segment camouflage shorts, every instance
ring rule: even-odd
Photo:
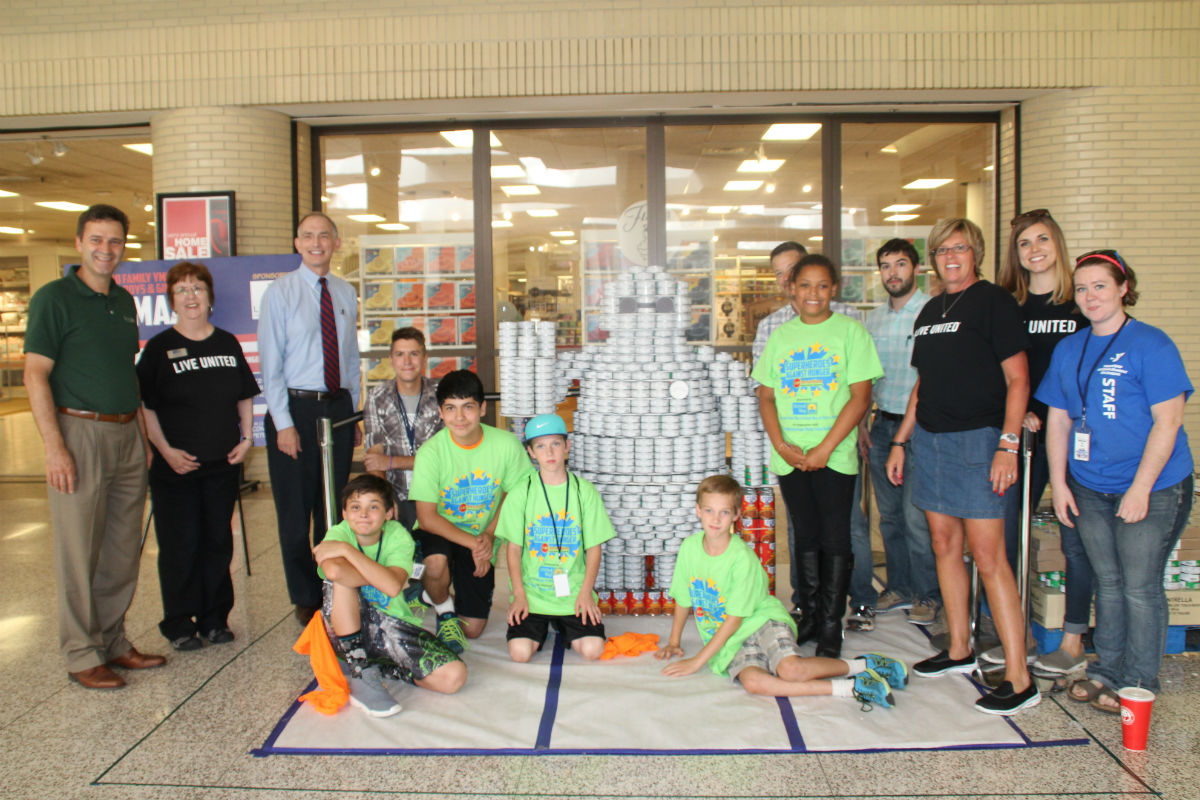
[[[428,631],[381,612],[363,598],[359,592],[362,640],[368,663],[378,666],[385,677],[400,680],[411,684],[428,676],[441,667],[459,659],[444,643]],[[338,657],[345,661],[345,648],[333,631],[330,620],[334,584],[326,580],[323,589],[322,614],[328,636]]]

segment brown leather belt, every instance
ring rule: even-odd
[[[63,407],[57,407],[58,413],[79,418],[103,422],[109,422],[125,424],[135,419],[137,415],[136,411],[129,412],[118,414],[102,413],[88,410],[81,410]]]
[[[336,391],[332,392],[326,391],[318,391],[289,388],[287,391],[290,396],[305,399],[321,401],[325,401],[337,398],[346,390],[340,388]]]

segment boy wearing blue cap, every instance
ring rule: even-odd
[[[565,423],[557,414],[542,414],[529,420],[525,429],[525,447],[539,468],[511,490],[501,510],[495,536],[507,542],[506,553],[512,591],[507,637],[510,656],[515,662],[528,662],[543,645],[552,624],[565,644],[590,661],[602,655],[606,635],[593,587],[600,567],[601,544],[616,535],[598,492],[590,482],[570,473],[567,468],[569,445]]]

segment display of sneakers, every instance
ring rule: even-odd
[[[423,307],[424,296],[424,292],[422,284],[417,282],[406,282],[399,284],[400,289],[407,286],[407,292],[398,298],[396,302],[396,308],[401,309],[418,309]]]
[[[375,284],[373,293],[371,289],[372,284],[367,284],[367,295],[363,302],[364,309],[391,309],[393,301],[393,283],[389,281]]]
[[[878,705],[888,709],[895,703],[888,682],[875,671],[870,668],[854,676],[853,696],[864,705],[864,710],[870,710],[871,705]]]
[[[908,670],[903,662],[877,653],[868,653],[856,658],[866,661],[866,666],[885,679],[892,689],[904,689],[908,683]]]
[[[977,661],[974,653],[969,653],[966,657],[959,659],[950,658],[947,650],[942,650],[934,656],[914,664],[912,671],[920,677],[937,677],[949,673],[959,672],[964,673],[970,673],[977,667]]]
[[[1060,647],[1052,653],[1038,657],[1033,664],[1035,669],[1045,673],[1060,674],[1064,675],[1081,670],[1087,665],[1086,655],[1075,656]]]
[[[356,677],[350,673],[346,674],[350,703],[372,717],[388,717],[399,713],[402,709],[401,705],[387,692],[383,685],[382,674],[377,666],[369,666],[361,670],[361,677]]]
[[[452,345],[456,343],[457,328],[455,319],[451,317],[432,320],[433,328],[429,336],[429,343],[432,345],[444,345],[448,344]]]
[[[1004,680],[996,689],[975,701],[975,708],[982,712],[997,715],[1007,716],[1015,714],[1023,709],[1034,707],[1042,700],[1035,682],[1031,679],[1028,688],[1021,692],[1015,692],[1012,683]]]
[[[419,619],[423,619],[425,612],[429,606],[422,600],[423,586],[420,582],[413,581],[404,589],[403,594],[404,600],[408,606],[412,614]]]
[[[432,283],[427,286],[427,296],[426,307],[430,309],[453,309],[455,301],[454,290],[454,284],[449,282],[440,282],[438,283]]]
[[[436,633],[437,637],[451,649],[455,654],[460,655],[468,648],[468,642],[462,622],[454,612],[451,611],[438,615]]]
[[[846,620],[846,629],[850,631],[863,632],[869,632],[874,630],[874,624],[875,610],[869,606],[861,605],[855,607],[850,615]]]
[[[911,600],[897,593],[890,590],[885,590],[879,597],[875,606],[875,612],[878,614],[884,614],[893,611],[906,610],[913,607]]]
[[[924,626],[931,625],[935,621],[940,610],[940,601],[930,598],[926,598],[917,601],[911,605],[908,611],[908,621],[914,624]]]

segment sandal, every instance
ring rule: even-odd
[[[1091,679],[1086,678],[1073,682],[1068,691],[1068,697],[1075,702],[1085,703],[1102,712],[1115,715],[1120,713],[1120,705],[1119,698],[1113,690]],[[1103,701],[1113,701],[1111,705]]]

